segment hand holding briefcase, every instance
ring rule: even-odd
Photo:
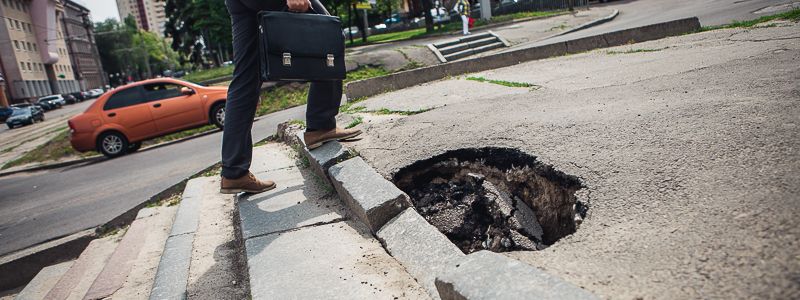
[[[344,56],[344,35],[341,29],[341,22],[339,18],[327,15],[270,11],[263,11],[258,14],[259,30],[259,41],[262,79],[266,81],[316,81],[343,80],[346,75]]]

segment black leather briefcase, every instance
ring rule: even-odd
[[[346,75],[344,56],[344,35],[341,28],[341,20],[337,17],[319,14],[270,11],[263,11],[258,14],[259,26],[259,41],[262,79],[266,81],[316,81],[343,80]]]

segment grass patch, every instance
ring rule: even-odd
[[[744,21],[735,21],[729,24],[712,26],[705,26],[700,29],[701,32],[706,31],[721,29],[734,28],[749,28],[754,26],[760,23],[776,20],[781,20],[800,21],[800,8],[798,9],[793,9],[786,12],[773,15],[765,16],[756,19]]]
[[[227,66],[196,71],[189,74],[183,77],[182,79],[194,82],[200,82],[218,78],[232,75],[235,66]]]
[[[347,73],[347,77],[344,81],[344,83],[378,77],[390,74],[391,73],[380,67],[363,66]]]
[[[486,82],[499,85],[510,87],[519,87],[530,88],[539,87],[533,84],[520,82],[513,82],[509,81],[495,80],[487,79],[483,77],[468,77],[465,79],[469,80],[481,82]]]
[[[4,165],[0,169],[7,169],[13,167],[37,162],[41,162],[60,159],[65,157],[72,156],[86,157],[98,154],[97,152],[92,151],[84,153],[78,153],[71,146],[69,138],[69,130],[66,128],[61,128],[59,133],[49,141],[26,153],[22,156],[9,162]]]
[[[295,85],[287,85],[278,87],[262,92],[260,101],[256,112],[256,116],[261,116],[278,111],[297,106],[302,105],[307,103],[307,98],[309,87],[308,83],[299,86]]]
[[[196,128],[182,131],[174,133],[160,137],[150,140],[145,141],[142,145],[147,146],[154,145],[172,141],[189,137],[199,134],[204,133],[218,129],[215,125],[206,125],[201,127]]]
[[[303,120],[293,119],[288,122],[289,125],[298,125],[304,128],[306,127],[306,122]]]
[[[610,55],[625,54],[641,53],[656,52],[664,50],[670,48],[668,47],[663,47],[665,48],[649,49],[634,49],[623,51],[616,51],[610,50],[605,52]]]
[[[354,127],[358,125],[363,123],[363,118],[360,116],[356,116],[346,127],[346,129],[349,129]]]
[[[446,24],[436,26],[432,32],[427,32],[425,27],[396,32],[385,33],[372,35],[367,37],[367,44],[406,40],[429,35],[451,32],[460,31],[462,27],[460,19],[456,19]],[[509,21],[517,19],[543,17],[555,15],[563,13],[560,9],[559,11],[541,11],[521,12],[498,16],[493,16],[488,22],[483,20],[476,20],[473,30],[479,29],[478,27],[494,23]],[[349,47],[363,45],[365,44],[361,38],[354,38],[351,44],[348,37],[346,45]]]
[[[368,111],[368,113],[370,113],[378,115],[402,115],[407,116],[414,115],[426,112],[431,110],[434,108],[421,109],[412,111],[398,110],[391,110],[387,108],[381,108],[381,109],[374,111]]]

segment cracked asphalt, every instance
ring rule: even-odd
[[[472,74],[490,79],[531,83],[542,88],[514,88],[467,80],[465,76],[434,82],[369,98],[356,106],[411,111],[427,108],[435,109],[410,116],[361,113],[365,138],[349,144],[383,175],[388,177],[402,167],[452,149],[490,146],[518,148],[561,171],[580,177],[587,187],[577,193],[590,207],[588,216],[576,233],[539,252],[514,252],[509,255],[570,281],[604,298],[625,299],[746,298],[800,299],[800,204],[800,64],[800,24],[782,21],[754,28],[717,30],[520,64],[516,66]]]

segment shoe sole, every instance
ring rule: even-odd
[[[326,139],[323,140],[308,146],[306,147],[310,150],[312,150],[321,146],[325,143],[336,140],[342,141],[340,140],[346,140],[351,139],[362,134],[362,132],[357,132],[355,133],[341,137],[334,137]]]
[[[244,192],[244,193],[255,194],[262,193],[276,188],[277,186],[276,184],[270,187],[269,187],[262,190],[240,189],[227,189],[221,188],[220,191],[221,194],[238,194]]]

